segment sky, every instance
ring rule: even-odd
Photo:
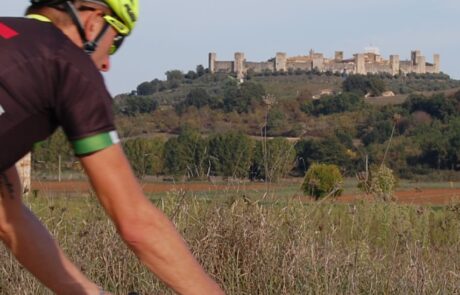
[[[111,72],[104,74],[109,91],[114,95],[131,92],[142,82],[165,78],[165,71],[176,69],[188,72],[200,64],[208,68],[208,52],[217,52],[217,60],[233,60],[235,52],[244,52],[247,61],[265,61],[275,56],[276,52],[286,52],[288,56],[307,55],[310,49],[323,53],[328,57],[333,57],[335,51],[343,51],[347,58],[369,46],[378,47],[383,57],[387,58],[392,54],[400,54],[401,60],[410,59],[410,50],[420,49],[428,62],[432,62],[434,53],[441,54],[441,70],[456,79],[460,78],[460,0],[324,0],[320,1],[302,0],[197,0],[193,1],[175,0],[160,1],[150,0],[140,0],[141,13],[138,25],[130,37],[126,39],[121,49],[111,58]],[[29,1],[4,1],[1,6],[0,16],[21,16]]]

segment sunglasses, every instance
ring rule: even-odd
[[[109,54],[112,55],[119,49],[123,42],[125,37],[129,34],[130,30],[127,26],[117,19],[112,16],[108,15],[104,15],[103,17],[107,24],[114,28],[116,30],[117,34],[113,41],[113,43],[109,51]]]

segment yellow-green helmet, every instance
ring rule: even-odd
[[[139,9],[138,0],[105,0],[101,2],[105,2],[112,10],[116,16],[125,25],[129,28],[129,31],[132,31],[138,18],[139,14]]]
[[[117,18],[126,26],[129,31],[128,33],[132,31],[138,18],[139,14],[139,9],[138,0],[81,0],[83,1],[97,3],[102,3],[108,6],[114,13]],[[33,5],[45,5],[50,6],[57,5],[61,4],[65,2],[74,2],[70,0],[30,0]]]

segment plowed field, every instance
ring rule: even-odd
[[[182,190],[189,192],[227,191],[244,189],[247,190],[260,190],[262,193],[266,186],[264,183],[245,183],[244,185],[232,184],[195,183],[194,183],[149,183],[143,185],[144,191],[148,193],[155,193],[168,192]],[[425,204],[442,205],[449,204],[453,202],[460,202],[460,189],[412,189],[410,190],[398,191],[395,196],[397,202],[405,204]],[[90,183],[82,181],[65,181],[61,182],[32,182],[32,189],[48,192],[67,192],[71,193],[86,192],[91,190]],[[367,199],[372,200],[372,198],[361,194],[351,195],[346,194],[338,198],[338,202],[350,202],[356,200]],[[309,200],[306,197],[301,199]]]

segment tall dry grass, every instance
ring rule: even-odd
[[[346,205],[291,202],[285,203],[257,203],[237,196],[226,201],[216,201],[194,198],[185,198],[179,193],[153,201],[172,218],[205,268],[223,287],[227,294],[460,294],[460,205],[439,208],[402,206],[395,204],[371,203],[358,203]],[[93,197],[40,197],[25,200],[45,223],[69,255],[84,271],[91,278],[116,294],[123,294],[135,290],[143,294],[172,294],[169,290],[147,272],[121,242],[112,226]],[[46,290],[18,265],[3,246],[0,250],[0,294],[49,294]]]

